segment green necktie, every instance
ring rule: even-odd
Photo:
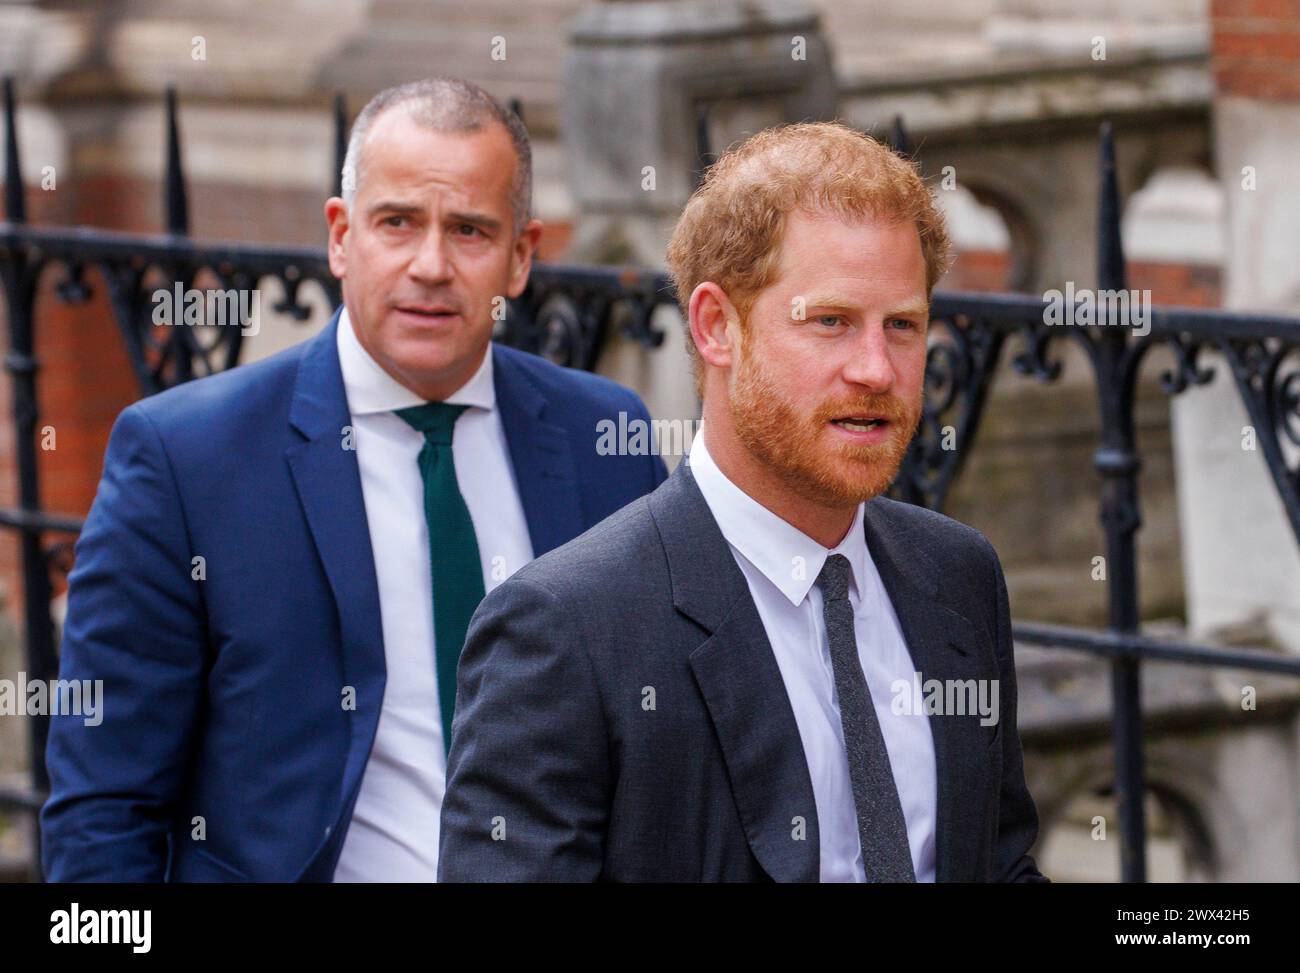
[[[452,449],[453,431],[457,417],[469,406],[430,402],[423,405],[397,410],[395,414],[424,435],[425,442],[417,458],[424,485],[424,506],[430,545],[437,680],[445,749],[449,752],[456,691],[457,666],[472,614],[485,596],[479,551],[471,517],[458,486]]]

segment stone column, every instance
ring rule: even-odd
[[[1218,371],[1210,386],[1178,396],[1173,410],[1189,621],[1199,636],[1234,630],[1250,641],[1268,639],[1300,653],[1300,549],[1260,450],[1251,450],[1243,430],[1251,424],[1226,363],[1212,355],[1205,361]],[[1300,309],[1300,265],[1295,261],[1296,228],[1300,223],[1300,187],[1295,180],[1296,148],[1300,143],[1300,25],[1293,18],[1257,5],[1226,3],[1214,6],[1214,66],[1217,88],[1214,105],[1217,169],[1227,203],[1225,303],[1229,308],[1293,315]]]
[[[582,10],[569,27],[562,123],[577,227],[569,259],[578,262],[623,263],[662,268],[671,228],[695,185],[697,110],[708,107],[710,145],[714,152],[759,129],[784,122],[834,117],[837,92],[829,48],[821,34],[818,16],[802,0],[657,0],[594,4]],[[649,352],[624,340],[613,341],[598,370],[641,389],[655,417],[686,419],[699,414],[678,320],[666,313],[660,323],[668,335],[664,347]],[[665,456],[671,468],[678,458]]]

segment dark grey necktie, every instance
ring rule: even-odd
[[[906,824],[883,737],[858,655],[853,612],[847,593],[851,567],[844,555],[831,554],[816,580],[824,599],[823,611],[844,735],[866,878],[867,882],[916,882],[908,841]]]

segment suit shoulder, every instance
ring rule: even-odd
[[[919,534],[948,551],[956,550],[985,557],[992,555],[996,560],[996,553],[992,545],[980,530],[939,512],[922,506],[895,500],[881,496],[870,501],[876,515],[899,533]]]
[[[602,599],[612,592],[623,590],[635,581],[634,575],[652,570],[651,566],[664,561],[662,544],[648,505],[649,495],[640,497],[569,541],[525,565],[507,581],[517,579],[535,584],[561,599]]]
[[[578,369],[558,365],[540,356],[494,342],[498,357],[522,372],[548,397],[572,406],[585,407],[605,413],[612,407],[621,405],[626,407],[630,398],[640,406],[640,398],[634,391],[606,377]]]
[[[175,386],[141,400],[129,407],[148,418],[163,437],[197,428],[230,427],[247,418],[265,422],[273,415],[276,406],[286,410],[305,349],[315,338],[309,338],[298,344],[259,361],[238,366]]]

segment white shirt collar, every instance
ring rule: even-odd
[[[722,472],[708,452],[702,427],[694,437],[689,456],[690,469],[725,539],[778,588],[793,605],[798,606],[805,600],[831,552],[847,557],[852,570],[850,597],[859,603],[867,585],[869,556],[863,526],[864,504],[859,503],[852,526],[836,548],[827,549],[749,496]]]
[[[337,347],[349,410],[352,415],[381,413],[423,404],[424,400],[389,375],[366,351],[356,336],[345,306],[341,311],[337,331]],[[445,399],[448,403],[469,405],[491,410],[495,408],[492,350],[490,343],[482,363],[471,378],[460,388]]]

